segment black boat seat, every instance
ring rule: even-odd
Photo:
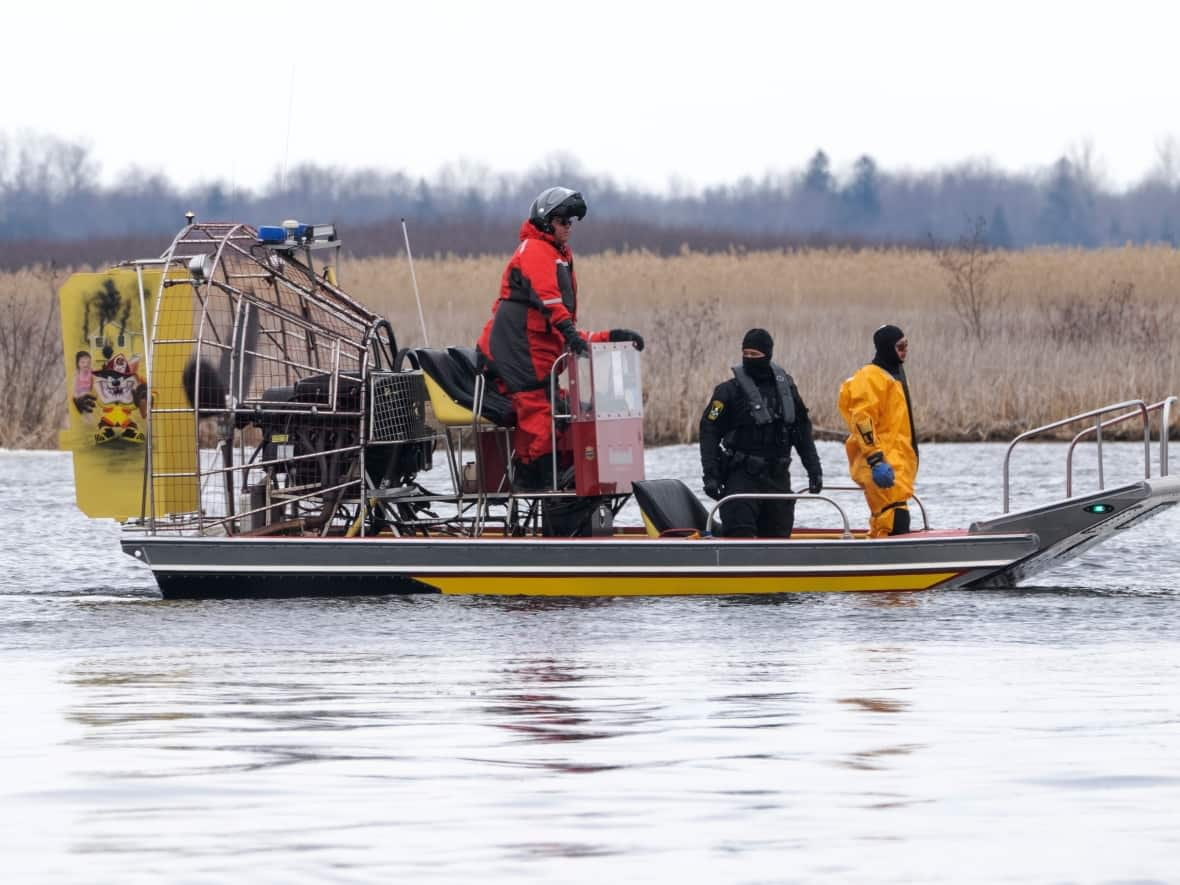
[[[685,483],[676,479],[655,479],[632,482],[632,491],[639,507],[649,536],[658,537],[673,535],[687,535],[704,532],[708,516],[708,512],[696,496]],[[714,523],[715,532],[719,533],[720,524],[715,518]]]
[[[447,346],[447,352],[457,365],[473,377],[483,374],[486,379],[483,414],[499,426],[506,427],[515,426],[516,418],[511,401],[500,393],[494,385],[495,373],[475,347]],[[505,421],[499,421],[493,416],[498,412],[506,414]]]
[[[411,352],[411,361],[422,370],[435,419],[447,426],[470,426],[474,420],[475,372],[473,364],[463,357],[458,358],[445,350],[417,349]],[[481,423],[511,428],[515,423],[515,413],[509,400],[487,385],[484,393],[481,415]]]
[[[472,347],[452,346],[448,346],[446,350],[450,356],[460,367],[466,371],[473,377],[479,372],[479,360],[477,348]]]

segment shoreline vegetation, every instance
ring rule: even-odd
[[[1006,441],[1026,429],[1108,403],[1139,397],[1151,402],[1180,391],[1180,369],[1172,342],[1180,283],[1180,252],[1166,245],[1098,249],[1040,248],[1012,252],[986,250],[978,236],[941,249],[839,248],[659,255],[641,250],[577,256],[581,329],[633,328],[646,338],[643,366],[648,445],[695,442],[698,421],[714,387],[740,359],[740,339],[747,328],[761,325],[775,337],[775,360],[794,376],[816,427],[845,436],[835,402],[840,382],[872,357],[871,332],[886,321],[900,325],[912,342],[907,369],[920,441]],[[0,448],[56,448],[58,429],[66,425],[66,404],[56,291],[72,271],[90,269],[36,267],[0,274]],[[418,259],[415,266],[431,345],[473,344],[489,314],[512,242],[501,255]],[[340,282],[350,295],[391,320],[401,347],[422,346],[422,336],[408,266],[403,258],[343,259]]]

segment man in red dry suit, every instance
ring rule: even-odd
[[[574,219],[584,219],[588,207],[580,193],[558,185],[542,191],[531,205],[528,219],[521,225],[519,245],[503,273],[499,296],[477,345],[499,386],[511,398],[517,416],[514,438],[516,484],[524,489],[550,486],[553,454],[549,381],[550,369],[566,348],[577,354],[587,353],[591,341],[630,341],[641,351],[645,344],[640,334],[624,328],[586,333],[577,329],[577,286],[569,240]]]

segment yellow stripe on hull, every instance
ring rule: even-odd
[[[793,576],[736,576],[732,577],[694,576],[498,576],[420,576],[415,579],[437,588],[444,594],[455,595],[588,596],[651,596],[674,595],[764,594],[798,592],[912,591],[929,589],[955,576],[958,572],[877,575]]]

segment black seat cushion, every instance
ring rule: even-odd
[[[457,356],[452,352],[427,349],[416,349],[413,353],[413,361],[441,387],[455,402],[468,409],[474,409],[475,377],[474,363],[464,356]],[[481,412],[483,417],[500,427],[512,427],[515,423],[515,414],[510,401],[490,386],[486,384]],[[448,351],[464,350],[460,348],[452,348]]]
[[[477,349],[473,347],[451,346],[447,346],[447,352],[453,360],[473,377],[479,372],[479,361]]]
[[[704,531],[708,515],[706,509],[685,483],[676,479],[656,479],[632,482],[632,489],[637,503],[660,534],[671,531]]]

